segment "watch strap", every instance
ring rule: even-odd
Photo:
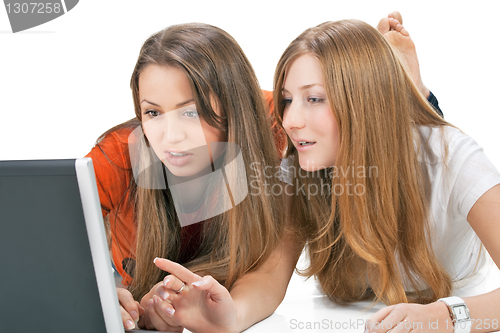
[[[472,326],[472,321],[466,304],[461,297],[454,296],[443,298],[437,300],[447,304],[449,312],[452,320],[452,324],[454,329],[454,333],[470,333]],[[454,307],[462,306],[466,308],[467,318],[465,319],[457,319],[454,311]]]

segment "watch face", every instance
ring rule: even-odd
[[[458,305],[460,306],[455,306],[453,307],[453,311],[455,315],[455,319],[458,321],[459,320],[463,320],[470,319],[467,312],[466,307],[465,305]]]

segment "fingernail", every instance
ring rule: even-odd
[[[164,300],[166,300],[167,299],[169,295],[166,291],[162,290],[159,290],[158,293],[160,297]]]
[[[148,307],[151,307],[154,303],[154,302],[153,298],[149,300],[148,303]]]
[[[139,317],[138,313],[135,311],[131,311],[130,314],[135,321],[137,321],[137,320]]]
[[[156,257],[153,262],[155,263],[157,259],[161,259],[158,257]]]
[[[200,287],[198,286],[201,286],[205,284],[205,281],[203,280],[198,280],[200,281],[193,282],[192,285]]]
[[[173,315],[174,315],[175,311],[175,309],[167,307],[165,310],[168,314]]]
[[[131,320],[127,320],[126,323],[126,329],[131,330],[135,328],[135,323]]]
[[[163,280],[163,283],[166,288],[167,286],[167,285],[170,280],[168,276]]]

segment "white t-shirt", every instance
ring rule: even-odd
[[[468,213],[477,200],[487,191],[494,186],[500,183],[500,174],[486,156],[475,140],[465,134],[461,130],[447,126],[440,128],[432,128],[425,126],[419,127],[422,142],[429,141],[429,150],[420,152],[419,161],[426,164],[431,184],[430,212],[431,240],[432,246],[437,258],[455,282],[454,286],[456,290],[466,288],[475,283],[481,283],[480,279],[487,273],[484,268],[489,264],[488,256],[480,241],[467,220]],[[475,281],[470,280],[476,275]]]
[[[449,126],[432,128],[427,126],[420,126],[416,137],[429,144],[429,149],[420,151],[419,161],[426,164],[431,185],[431,194],[429,212],[429,219],[431,234],[430,239],[434,252],[442,266],[447,270],[454,282],[454,295],[465,297],[484,293],[500,287],[500,272],[489,257],[480,240],[471,227],[467,220],[467,215],[474,204],[487,190],[500,183],[500,174],[486,156],[475,140],[465,134],[460,130]],[[288,170],[293,164],[292,157],[282,160],[281,167],[281,180],[293,185],[293,175]]]

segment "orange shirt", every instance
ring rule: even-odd
[[[122,282],[125,286],[130,284],[132,280],[131,276],[125,271],[125,264],[129,261],[135,259],[136,235],[137,227],[134,214],[134,202],[129,196],[129,188],[132,178],[131,165],[128,147],[128,138],[134,128],[123,128],[107,134],[99,144],[95,146],[86,157],[92,157],[103,217],[109,216],[111,239],[111,250],[113,261],[118,272],[123,278]],[[181,234],[181,251],[186,255],[180,255],[185,259],[189,258],[191,253],[197,249],[201,238],[201,230],[202,222],[182,227]],[[276,122],[272,120],[272,127],[278,151],[282,152],[286,141],[286,135],[276,126]],[[270,115],[273,119],[273,107],[272,92],[262,91],[270,111]]]

